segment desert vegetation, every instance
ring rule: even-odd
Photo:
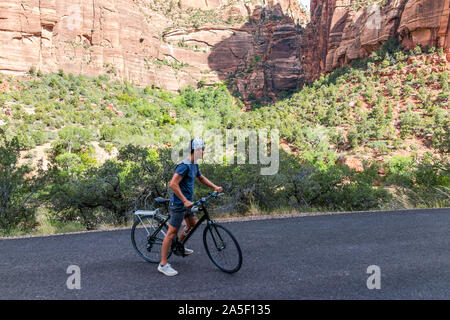
[[[151,191],[151,198],[169,195],[168,182],[175,166],[170,159],[172,134],[178,125],[192,131],[193,119],[201,121],[205,128],[223,131],[232,128],[250,129],[267,128],[279,129],[280,135],[280,170],[272,176],[259,175],[260,165],[236,165],[229,159],[225,164],[201,164],[201,172],[214,181],[220,181],[227,196],[213,208],[216,216],[223,216],[300,211],[326,211],[437,207],[448,206],[450,198],[449,185],[449,65],[441,49],[417,47],[411,51],[403,51],[394,40],[390,40],[371,56],[334,71],[269,105],[256,102],[250,111],[243,111],[243,103],[232,94],[225,83],[197,88],[190,87],[173,93],[150,87],[141,88],[128,82],[111,81],[108,74],[97,77],[58,73],[45,74],[33,68],[25,78],[0,75],[0,169],[0,233],[4,235],[27,233],[46,233],[99,228],[130,223],[132,208],[144,206],[143,197]],[[199,185],[195,192],[198,197],[208,191]]]

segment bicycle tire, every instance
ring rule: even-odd
[[[140,257],[149,262],[154,263],[159,263],[161,258],[161,249],[162,241],[168,229],[167,224],[163,226],[162,230],[157,234],[158,238],[156,243],[155,241],[151,242],[149,241],[147,232],[145,228],[136,228],[142,223],[140,219],[136,219],[132,227],[131,232],[131,240],[134,248],[137,252]],[[143,220],[152,220],[158,223],[150,226],[154,230],[163,222],[160,218],[156,217],[153,219],[151,219],[144,217]],[[143,234],[138,240],[136,238],[138,231]],[[169,247],[168,259],[171,256],[172,252],[171,248]],[[156,244],[155,248],[159,247],[159,250],[151,251]],[[150,250],[148,250],[148,245],[151,245]],[[148,254],[153,252],[153,255]],[[164,233],[160,232],[164,230]],[[145,241],[143,238],[145,235]]]
[[[206,226],[203,233],[203,242],[208,256],[213,263],[222,271],[228,273],[235,273],[241,268],[242,264],[242,252],[238,242],[231,232],[224,227],[220,225],[215,223],[211,223]],[[230,246],[236,250],[234,257],[235,258],[231,266],[225,266],[223,262],[217,261],[219,260],[215,253],[218,252],[224,252],[224,249]],[[212,247],[208,246],[208,234],[210,236]],[[225,241],[226,235],[230,238]],[[221,257],[224,257],[223,253]],[[221,230],[220,232],[217,230]]]

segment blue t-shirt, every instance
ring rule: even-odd
[[[201,176],[201,174],[197,163],[191,163],[190,159],[186,159],[179,163],[175,169],[175,173],[179,174],[183,177],[179,184],[182,193],[189,201],[193,201],[194,188],[194,184],[195,178]],[[170,202],[178,206],[184,206],[183,202],[173,193],[171,197]]]

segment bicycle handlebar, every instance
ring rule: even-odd
[[[189,211],[194,212],[198,212],[199,210],[199,206],[200,206],[205,203],[211,198],[216,198],[223,195],[225,193],[218,193],[217,191],[213,191],[215,192],[212,192],[206,197],[201,198],[201,199],[194,202],[193,205],[189,210]]]

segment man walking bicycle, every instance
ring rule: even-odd
[[[169,250],[172,242],[177,236],[183,220],[185,218],[186,225],[182,233],[180,234],[179,241],[181,241],[189,231],[196,223],[197,219],[194,214],[188,209],[193,206],[194,182],[197,177],[200,182],[218,192],[222,192],[222,187],[218,187],[201,174],[196,160],[202,159],[204,154],[205,144],[201,139],[194,139],[190,141],[190,148],[191,152],[190,156],[179,163],[175,169],[175,172],[172,178],[169,186],[173,192],[170,201],[170,218],[168,230],[163,242],[161,252],[161,260],[158,266],[159,271],[168,276],[174,276],[178,274],[167,261]],[[185,248],[184,255],[192,254],[193,250]]]

